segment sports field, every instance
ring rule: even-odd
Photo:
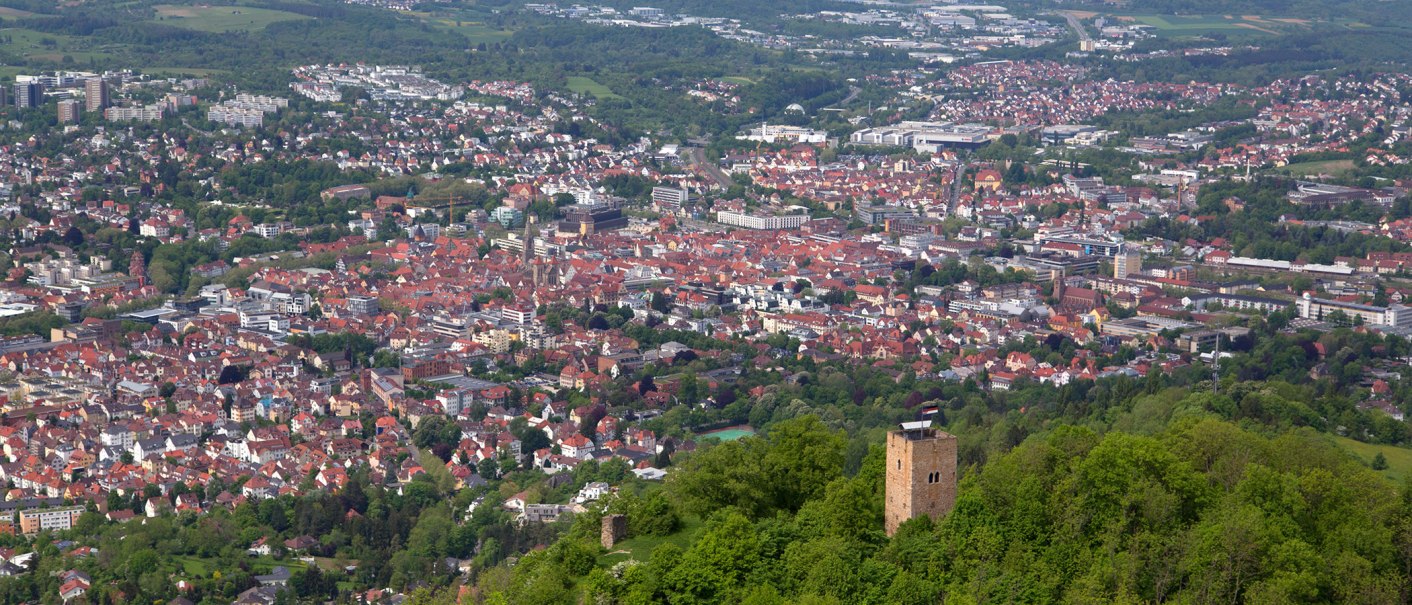
[[[1287,165],[1277,170],[1287,172],[1296,176],[1315,176],[1323,174],[1336,175],[1353,169],[1355,165],[1354,160],[1344,159],[1332,160],[1303,162]]]

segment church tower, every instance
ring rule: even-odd
[[[533,215],[529,215],[525,217],[524,229],[522,236],[523,247],[522,252],[522,261],[527,267],[535,256],[534,239],[535,237],[532,228],[535,219]]]
[[[900,430],[889,432],[887,438],[885,492],[885,529],[888,536],[894,535],[901,524],[910,519],[924,515],[936,520],[950,512],[955,505],[957,473],[957,440],[955,436],[931,427],[929,421],[903,423]]]
[[[130,260],[129,273],[129,277],[138,281],[140,287],[147,285],[147,277],[145,269],[145,259],[140,251],[134,251]]]

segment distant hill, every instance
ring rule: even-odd
[[[1382,26],[1406,26],[1404,19],[1412,15],[1412,3],[1398,1],[1366,0],[1129,0],[1125,2],[1089,2],[1085,4],[1101,5],[1133,12],[1149,12],[1161,14],[1213,14],[1254,15],[1301,18],[1342,18],[1355,19]],[[1074,7],[1073,2],[1053,3],[1057,7]]]

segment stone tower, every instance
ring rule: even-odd
[[[930,421],[903,423],[901,430],[889,432],[887,438],[885,498],[885,528],[887,535],[892,536],[904,521],[923,515],[938,519],[952,510],[956,500],[957,440],[955,436],[930,427]]]
[[[610,549],[618,542],[626,537],[627,529],[627,519],[625,515],[619,514],[610,514],[603,517],[601,521],[601,544],[604,549]]]

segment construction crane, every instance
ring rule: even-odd
[[[448,218],[450,223],[455,223],[455,206],[459,196],[437,196],[433,197],[423,197],[409,198],[409,204],[414,199],[418,202],[417,206],[435,209],[438,202],[446,202],[448,209]]]

